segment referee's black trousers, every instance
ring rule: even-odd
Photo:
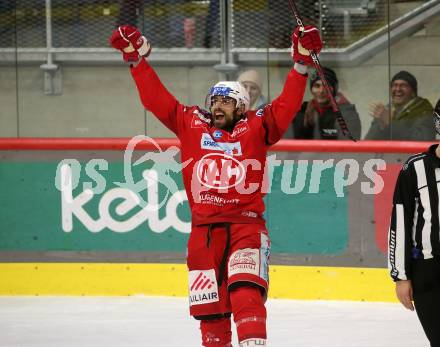
[[[440,327],[439,323],[440,319],[440,259],[428,259],[426,260],[413,260],[412,265],[412,277],[413,295],[416,311],[425,333],[431,344],[431,347],[440,347]]]

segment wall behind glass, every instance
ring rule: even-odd
[[[143,110],[127,66],[120,62],[119,54],[108,48],[108,38],[117,24],[128,23],[140,27],[150,40],[154,48],[151,61],[165,85],[182,103],[203,105],[208,88],[221,78],[234,78],[244,71],[254,69],[258,72],[263,94],[268,102],[278,95],[291,64],[288,47],[294,24],[286,1],[259,0],[253,1],[194,1],[176,0],[170,1],[112,0],[51,0],[48,13],[45,0],[20,0],[12,4],[0,3],[0,102],[0,136],[85,137],[123,137],[146,133],[151,136],[173,136],[150,113]],[[354,103],[360,119],[363,138],[368,131],[373,119],[369,111],[371,102],[386,104],[390,103],[389,83],[392,76],[400,70],[407,70],[417,78],[419,95],[434,103],[438,97],[439,51],[436,44],[439,34],[438,1],[392,1],[323,0],[313,2],[297,1],[306,23],[320,26],[325,45],[321,61],[336,72],[339,81],[340,101]],[[385,25],[406,16],[415,16],[416,11],[420,15],[412,28],[390,44],[391,31]],[[229,61],[237,66],[235,73],[225,76],[212,66]],[[312,99],[308,86],[305,101]],[[292,137],[294,132],[288,132],[285,137]],[[394,138],[392,130],[387,138]]]
[[[17,104],[17,61],[13,58],[5,65],[3,65],[4,61],[3,57],[0,52],[0,122],[0,137],[17,136],[17,121],[18,117]],[[10,47],[12,51],[15,46],[16,48],[16,29],[14,11],[14,5],[10,2],[2,1],[0,4],[0,48]]]

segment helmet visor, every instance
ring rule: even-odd
[[[228,96],[216,95],[212,95],[208,94],[205,100],[205,108],[210,109],[217,104],[221,106],[227,106],[232,105],[236,106],[236,102],[234,98]]]

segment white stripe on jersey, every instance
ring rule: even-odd
[[[407,279],[405,269],[405,232],[404,213],[404,209],[403,204],[396,204],[396,237],[395,262],[395,266],[399,274],[399,278],[405,280]],[[402,275],[405,274],[405,276]]]
[[[425,168],[423,160],[419,160],[415,162],[414,161],[414,165],[417,176],[417,182],[419,190],[420,202],[424,210],[423,215],[424,223],[422,231],[422,251],[425,259],[432,258],[432,249],[430,239],[431,230],[432,224],[431,222],[432,214],[430,202],[429,193]]]
[[[425,171],[424,162],[423,160],[419,160],[415,162],[414,161],[414,165],[417,176],[417,180],[418,188],[419,189],[423,187],[427,186],[427,180]]]
[[[440,181],[440,168],[435,168],[435,178],[437,183],[439,183]]]
[[[413,246],[416,246],[416,233],[417,227],[416,229],[418,218],[419,201],[416,197],[414,212],[413,224],[412,229],[412,240]]]

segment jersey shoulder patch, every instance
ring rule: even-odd
[[[263,116],[264,112],[264,108],[261,108],[256,111],[256,116],[261,117]]]
[[[207,111],[203,109],[197,107],[193,112],[193,113],[197,116],[203,121],[207,123],[210,123],[211,121],[211,116],[210,112]]]
[[[244,134],[248,132],[250,128],[248,122],[247,118],[240,120],[236,125],[233,131],[230,135],[230,137],[234,139],[240,137]]]
[[[197,107],[192,111],[193,115],[191,123],[191,128],[199,128],[209,126],[211,123],[211,117],[210,113],[204,110]]]

